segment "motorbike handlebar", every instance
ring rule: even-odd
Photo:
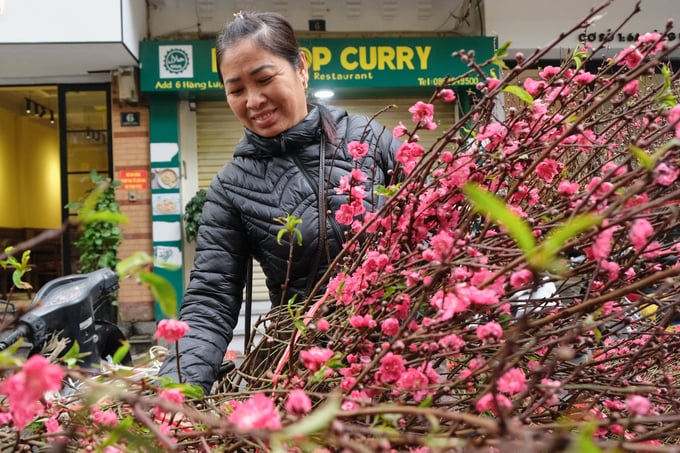
[[[21,338],[27,338],[31,332],[29,326],[21,322],[14,330],[5,336],[0,340],[0,352],[6,349],[15,343]]]

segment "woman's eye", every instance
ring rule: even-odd
[[[241,88],[235,88],[237,89],[232,89],[227,92],[227,95],[237,95],[243,92],[243,89]]]
[[[273,76],[271,76],[259,80],[260,85],[261,84],[265,84],[269,82],[273,79]]]

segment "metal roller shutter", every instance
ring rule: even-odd
[[[359,99],[339,100],[333,104],[347,109],[351,113],[363,114],[371,116],[382,110],[387,106],[392,105],[397,106],[380,113],[375,119],[390,131],[401,122],[410,130],[414,124],[411,119],[411,114],[407,110],[419,100],[424,102],[428,99],[416,98],[398,98],[396,99]],[[457,103],[445,103],[440,101],[435,103],[435,121],[444,125],[444,126],[453,124],[456,115],[455,108]],[[418,135],[420,139],[419,143],[427,150],[443,130],[439,127],[433,131],[423,130],[418,131]]]

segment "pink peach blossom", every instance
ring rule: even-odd
[[[519,288],[523,286],[532,282],[534,277],[532,271],[528,269],[523,269],[513,273],[510,278],[510,285],[514,288]]]
[[[395,138],[399,138],[407,134],[408,130],[404,124],[400,121],[398,125],[393,128],[393,135]]]
[[[369,147],[368,143],[363,143],[356,141],[352,141],[348,143],[347,148],[348,152],[352,155],[355,160],[357,160],[365,156],[369,152]]]
[[[503,336],[503,331],[502,327],[498,323],[494,321],[490,321],[490,322],[480,325],[476,328],[476,333],[477,337],[481,340],[495,339],[499,339]]]
[[[42,412],[43,408],[41,400],[46,392],[60,390],[65,373],[59,366],[51,364],[46,358],[40,355],[33,355],[25,363],[22,370],[12,375],[0,384],[0,393],[7,395],[7,401],[15,426],[20,430],[33,420],[35,416]]]
[[[418,101],[412,106],[407,110],[412,114],[412,119],[414,122],[427,121],[432,121],[434,114],[434,105],[426,103],[421,101]]]
[[[320,369],[334,354],[333,350],[327,348],[323,348],[315,346],[309,349],[300,351],[300,357],[305,367],[306,367],[312,371],[316,371]]]
[[[558,174],[562,167],[560,163],[552,159],[545,159],[537,165],[536,170],[537,175],[547,183],[551,183],[556,175]]]
[[[623,90],[624,93],[629,96],[637,96],[638,89],[639,85],[639,81],[636,79],[634,79],[624,85]]]
[[[653,55],[659,51],[662,50],[667,41],[666,39],[662,39],[662,35],[657,32],[646,32],[639,36],[637,40],[638,45],[650,44],[654,44],[654,48],[650,52],[651,55]]]
[[[108,427],[116,427],[119,423],[119,419],[117,413],[113,411],[109,410],[104,411],[98,410],[94,410],[92,413],[94,423],[100,425]]]
[[[289,394],[284,407],[287,412],[292,414],[299,415],[303,415],[310,412],[312,407],[312,402],[308,395],[301,389],[293,389]]]
[[[535,96],[543,89],[547,86],[544,81],[537,81],[529,77],[524,80],[523,85],[524,88],[530,95]]]
[[[316,327],[319,331],[324,332],[328,331],[330,327],[330,326],[329,322],[325,319],[324,318],[320,318],[316,323]]]
[[[372,328],[377,326],[376,322],[370,314],[364,315],[357,315],[351,316],[348,320],[349,324],[353,327],[358,329],[365,328]]]
[[[655,177],[654,181],[655,183],[665,187],[669,186],[675,182],[680,174],[680,170],[677,168],[663,163],[657,165],[654,171]]]
[[[639,65],[643,59],[642,53],[634,46],[631,46],[627,48],[622,50],[616,57],[615,62],[618,65],[626,65],[629,69],[633,69]]]
[[[654,232],[653,226],[651,224],[647,219],[643,218],[639,218],[634,221],[629,232],[629,236],[632,244],[637,252],[641,251],[647,243]]]
[[[560,182],[557,189],[559,194],[565,197],[570,197],[577,193],[579,189],[579,184],[568,181],[569,180],[565,180]]]
[[[631,414],[643,416],[649,414],[651,407],[651,403],[648,398],[638,395],[630,395],[626,401],[626,407]]]
[[[495,88],[500,84],[500,80],[499,80],[496,78],[491,77],[486,79],[487,88],[490,90],[492,90]]]
[[[573,80],[576,84],[581,85],[587,85],[591,83],[592,83],[594,79],[595,81],[596,75],[586,71],[580,70],[573,78]]]
[[[490,411],[497,415],[498,415],[499,411],[499,407],[505,409],[510,409],[512,406],[512,402],[507,396],[500,394],[495,395],[491,393],[487,393],[480,398],[475,405],[476,409],[480,412]]]
[[[539,77],[544,80],[547,80],[555,76],[560,73],[561,69],[560,67],[556,66],[546,66],[544,69],[539,72]]]
[[[454,334],[450,334],[441,338],[438,343],[442,348],[455,351],[458,351],[465,346],[465,341],[458,335]]]
[[[281,428],[281,418],[272,400],[263,393],[255,393],[253,397],[237,405],[232,413],[229,415],[228,420],[238,428],[244,430],[264,429],[277,430]]]
[[[385,335],[392,336],[397,334],[399,330],[400,326],[400,321],[395,318],[391,317],[384,320],[381,324],[381,330]]]
[[[404,358],[400,355],[395,354],[389,351],[386,355],[381,358],[379,371],[376,374],[376,380],[383,384],[391,383],[397,381],[406,370]]]
[[[497,386],[499,391],[510,394],[514,394],[525,391],[527,387],[526,382],[527,381],[526,376],[522,370],[518,368],[512,368],[504,373],[497,381]]]
[[[438,97],[439,97],[446,102],[451,102],[455,100],[456,96],[455,92],[451,89],[443,89],[438,93]]]
[[[675,136],[680,139],[680,103],[671,108],[668,113],[668,120],[671,124],[675,124]]]
[[[612,239],[614,232],[614,228],[606,228],[598,234],[591,248],[592,255],[594,258],[599,260],[607,258],[611,252]]]
[[[181,338],[183,338],[190,329],[189,325],[182,321],[174,319],[164,319],[159,322],[154,337],[157,338],[161,338],[170,343],[177,341]]]

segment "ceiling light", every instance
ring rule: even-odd
[[[49,120],[51,124],[54,124],[54,111],[50,108],[43,105],[29,98],[25,98],[26,105],[25,110],[25,114],[33,114],[37,118],[44,118],[49,112]]]
[[[334,92],[332,90],[326,89],[322,89],[314,92],[314,96],[318,99],[326,99],[330,98],[334,96]]]

